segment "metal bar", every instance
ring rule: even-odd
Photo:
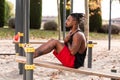
[[[108,41],[108,50],[110,50],[111,46],[111,8],[112,0],[110,0],[110,6],[109,19],[109,28]]]
[[[111,72],[116,73],[117,73],[117,70],[113,69],[112,68]],[[111,80],[119,80],[117,79],[111,78]]]
[[[63,4],[63,40],[65,38],[65,34],[66,30],[65,26],[66,14],[66,0],[62,0],[64,1]]]
[[[6,53],[8,54],[2,53],[4,54],[0,54],[1,55],[15,55],[17,54],[12,54]]]
[[[40,42],[34,41],[36,42],[28,42],[31,44],[43,44],[47,42],[48,41],[38,41]],[[19,42],[14,42],[15,44],[19,44]],[[64,43],[61,39],[60,42]]]
[[[16,33],[21,32],[23,25],[23,0],[16,0],[16,20],[15,18],[16,22],[15,20],[15,27],[16,25],[15,30],[15,34],[18,34]],[[19,55],[23,55],[23,51],[22,48],[19,47],[18,44],[15,44],[15,47],[16,53],[19,53]],[[19,70],[19,74],[23,74],[23,64],[19,63],[18,62]],[[21,36],[20,41],[22,43],[23,38]]]
[[[88,68],[92,68],[92,41],[89,41],[88,44]]]
[[[23,0],[23,7],[24,5],[23,10],[23,17],[24,15],[23,19],[24,17],[23,22],[23,29],[22,30],[24,34],[23,38],[24,38],[23,44],[24,43],[29,43],[29,33],[30,19],[30,0]],[[30,74],[32,73],[28,74],[29,73],[25,71],[27,70],[23,69],[23,74],[24,72],[23,79],[24,80],[34,80],[32,79],[27,79],[28,77],[32,78],[31,77],[33,74],[33,72],[31,76]],[[25,52],[23,56],[26,56]],[[31,57],[31,59],[32,59],[32,58]],[[25,65],[24,64],[24,66],[25,66]]]
[[[23,30],[24,34],[24,43],[29,43],[29,35],[30,21],[30,0],[24,0],[24,26]]]
[[[34,48],[32,47],[27,47],[25,51],[27,56],[26,59],[27,57],[26,61],[26,65],[24,65],[28,67],[25,67],[26,71],[26,80],[33,80],[33,71],[34,67],[33,62],[33,56]]]
[[[81,74],[92,75],[101,77],[112,78],[120,80],[120,73],[119,73],[105,72],[96,70],[89,68],[81,67],[78,69],[77,69],[66,67],[58,63],[54,63],[49,61],[35,60],[34,59],[34,64],[38,66],[43,67],[55,69],[68,71],[74,73],[72,72],[77,73],[81,73],[79,74],[83,73]],[[25,57],[17,56],[15,60],[18,62],[25,63],[26,63],[26,58]]]
[[[26,80],[33,80],[33,70],[26,70]],[[27,56],[27,64],[29,65],[33,65],[33,59],[32,61],[33,57],[33,54],[32,53],[28,53]]]
[[[70,12],[73,13],[73,0],[71,0],[71,8]]]

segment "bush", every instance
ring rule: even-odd
[[[57,28],[58,26],[56,22],[52,21],[49,21],[43,24],[45,25],[43,26],[44,30],[57,30]]]
[[[5,15],[4,19],[5,17],[5,21],[4,25],[7,26],[8,24],[9,19],[13,16],[14,16],[14,14],[12,10],[13,10],[13,6],[14,6],[11,2],[7,1],[5,1]]]
[[[15,18],[10,18],[8,22],[9,29],[10,28],[15,28]]]
[[[109,27],[109,25],[107,24],[103,25],[97,32],[102,33],[108,33]],[[111,33],[114,34],[119,34],[120,30],[120,27],[115,25],[111,25]]]

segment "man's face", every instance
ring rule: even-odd
[[[65,24],[67,28],[72,28],[74,23],[74,21],[73,17],[69,15],[66,20]]]

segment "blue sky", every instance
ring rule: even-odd
[[[57,16],[58,15],[57,10],[57,0],[43,0],[43,11],[42,15],[45,16]],[[102,7],[102,18],[105,19],[109,19],[109,1],[111,0],[103,0],[101,5]],[[84,13],[85,12],[84,7],[84,0],[72,0],[74,1],[73,12],[83,12]],[[112,18],[115,18],[120,17],[120,10],[119,12],[120,8],[120,2],[119,4],[118,0],[117,1],[113,1],[112,4]],[[15,1],[17,0],[7,0],[10,1],[14,4],[15,4]]]

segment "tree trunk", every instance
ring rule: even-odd
[[[60,9],[60,0],[57,0],[57,4],[58,12],[58,24],[59,36],[59,40],[61,40],[61,22]]]
[[[84,25],[85,25],[84,30],[85,35],[88,41],[89,39],[89,5],[88,7],[89,0],[85,0],[85,17],[86,17]]]

